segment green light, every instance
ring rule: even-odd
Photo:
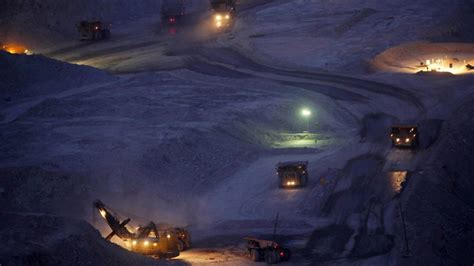
[[[303,108],[301,112],[302,116],[307,117],[311,116],[311,114],[312,114],[310,110],[305,108],[304,110]]]

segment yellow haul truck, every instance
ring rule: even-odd
[[[236,0],[211,0],[210,3],[211,4],[213,24],[214,28],[218,30],[230,29],[233,25],[236,11]]]
[[[405,147],[406,148],[416,148],[418,145],[418,126],[416,125],[406,125],[408,124],[403,125],[399,124],[401,125],[393,125],[391,128],[390,138],[391,138],[393,147],[401,148]]]

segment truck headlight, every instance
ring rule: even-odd
[[[216,15],[215,18],[216,21],[221,21],[222,20],[222,16],[220,15]]]

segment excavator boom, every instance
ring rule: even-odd
[[[129,240],[135,238],[135,235],[126,228],[126,226],[130,221],[130,217],[122,221],[112,213],[108,207],[103,203],[99,200],[96,200],[93,205],[95,209],[96,208],[112,230],[112,232],[105,239],[109,240],[116,235],[120,238],[124,240]]]

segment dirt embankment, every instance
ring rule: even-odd
[[[0,223],[0,240],[2,244],[0,248],[0,264],[8,266],[17,265],[171,265],[187,265],[177,259],[172,262],[164,262],[129,252],[107,241],[90,225],[84,221],[65,218],[56,216],[33,214],[22,214],[2,213]]]
[[[424,169],[410,178],[406,191],[401,198],[405,215],[410,258],[400,260],[399,265],[470,265],[474,260],[474,245],[472,241],[474,237],[474,197],[472,193],[474,186],[472,175],[474,171],[474,120],[472,116],[474,109],[473,101],[471,99],[458,109],[445,124],[442,130],[440,140],[436,150],[437,155],[427,162]],[[398,232],[403,235],[401,224]]]

